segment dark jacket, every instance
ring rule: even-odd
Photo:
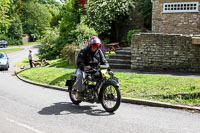
[[[101,65],[105,65],[109,66],[109,65],[102,51],[99,48],[96,52],[92,52],[90,47],[85,47],[87,48],[82,49],[79,54],[77,60],[77,67],[83,71],[84,67],[89,65],[94,68],[97,67],[97,66],[100,62]]]

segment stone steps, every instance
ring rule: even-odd
[[[109,63],[122,64],[131,64],[130,60],[118,59],[109,59]]]
[[[131,48],[129,47],[125,47],[127,48],[123,48],[119,50],[118,49],[115,53],[117,54],[110,54],[109,57],[108,61],[110,65],[111,69],[131,69]]]
[[[109,59],[118,59],[131,60],[131,55],[121,54],[111,54],[109,57]]]
[[[120,54],[131,55],[131,50],[118,50],[117,49],[116,54]]]

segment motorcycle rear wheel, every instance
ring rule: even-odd
[[[82,102],[81,100],[76,99],[75,95],[72,89],[72,87],[71,84],[69,87],[71,87],[71,88],[69,88],[69,94],[71,100],[73,104],[77,104],[76,105]]]
[[[119,107],[121,102],[121,94],[119,86],[117,86],[112,82],[107,82],[102,89],[104,89],[100,92],[102,93],[101,96],[101,103],[104,109],[108,112],[112,112],[116,111]],[[110,105],[112,106],[109,106]]]

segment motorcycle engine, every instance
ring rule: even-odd
[[[98,72],[96,72],[93,74],[94,78],[94,79],[99,80],[97,79],[101,78],[101,76],[100,72],[96,71]]]
[[[88,90],[86,92],[86,98],[88,102],[94,103],[96,101],[97,97],[96,93],[95,92],[95,85],[88,85]]]

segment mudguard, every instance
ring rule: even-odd
[[[102,96],[101,97],[102,93],[103,89],[106,84],[112,84],[114,86],[119,87],[119,83],[117,81],[113,80],[107,80],[103,85],[100,90],[98,97],[98,100],[102,100],[100,99]]]
[[[109,82],[110,82],[114,85],[112,86],[116,86],[119,87],[119,83],[115,80],[109,80],[104,83],[105,84]]]
[[[73,82],[71,81],[73,80],[67,80],[65,86],[71,86]]]
[[[70,80],[67,80],[65,86],[70,86],[74,84],[72,83],[74,83],[76,79],[76,75],[74,73],[72,76],[71,74]]]

